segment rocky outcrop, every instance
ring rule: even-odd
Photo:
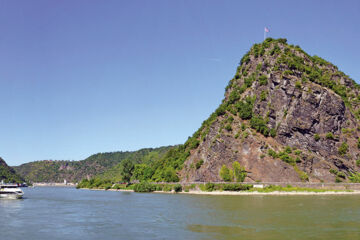
[[[233,162],[237,161],[244,167],[247,173],[246,181],[293,182],[305,181],[320,182],[348,181],[351,175],[360,171],[359,130],[359,85],[327,61],[315,56],[311,57],[297,46],[288,45],[284,39],[275,40],[268,39],[261,44],[255,44],[249,52],[242,60],[234,78],[230,82],[225,93],[225,99],[213,115],[206,121],[194,136],[199,143],[197,147],[191,150],[191,154],[185,162],[180,174],[182,181],[192,182],[197,181],[223,181],[219,174],[220,168],[224,165],[230,168]]]

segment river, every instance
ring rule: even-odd
[[[93,239],[101,240],[114,239],[187,239],[249,239],[253,240],[262,239],[360,239],[360,199],[358,195],[336,196],[213,196],[199,195],[142,193],[79,190],[72,188],[51,187],[25,188],[25,199],[19,200],[8,200],[0,199],[0,240],[30,239],[34,240]]]

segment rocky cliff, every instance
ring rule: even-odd
[[[316,56],[310,56],[298,46],[288,45],[286,39],[268,39],[260,44],[255,44],[242,59],[234,77],[226,88],[225,97],[218,109],[205,121],[191,139],[196,146],[192,147],[180,173],[182,181],[223,181],[219,170],[225,165],[231,171],[234,162],[239,162],[246,176],[245,181],[297,182],[301,181],[320,182],[351,181],[360,169],[359,115],[360,86],[332,64]]]

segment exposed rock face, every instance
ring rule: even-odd
[[[225,98],[217,111],[202,126],[195,135],[199,142],[199,146],[192,150],[180,173],[182,180],[190,182],[197,181],[222,181],[219,172],[223,164],[230,168],[234,161],[239,162],[247,172],[246,181],[291,182],[307,181],[320,182],[348,181],[348,176],[360,171],[358,139],[360,135],[357,116],[359,115],[359,86],[347,76],[341,72],[333,65],[318,57],[310,57],[298,47],[286,44],[285,39],[275,40],[268,39],[264,43],[255,45],[243,59],[234,78],[230,82],[225,93]],[[249,117],[241,113],[247,107],[242,103],[247,99],[252,99],[251,116]],[[274,151],[278,154],[272,157],[270,151]],[[195,167],[199,161],[204,162]]]

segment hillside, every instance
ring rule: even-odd
[[[142,149],[137,151],[115,152],[101,153],[95,154],[81,161],[62,161],[46,160],[27,163],[14,167],[17,173],[24,177],[27,180],[34,182],[63,182],[65,178],[69,182],[77,182],[84,178],[90,178],[99,175],[105,178],[115,178],[116,174],[112,168],[118,169],[121,162],[126,159],[131,160],[134,164],[138,163],[155,161],[155,159],[159,158],[172,147],[170,145],[169,147],[151,148]]]
[[[5,161],[1,158],[0,159],[0,183],[2,180],[6,183],[8,182],[15,183],[23,183],[24,181],[24,179],[16,173],[14,169],[8,166]]]
[[[333,65],[320,57],[307,55],[299,46],[289,45],[286,39],[273,39],[269,38],[260,44],[255,44],[241,60],[234,77],[226,88],[224,99],[219,107],[185,143],[171,150],[161,159],[150,166],[155,173],[147,179],[154,181],[168,181],[179,180],[184,182],[205,181],[240,181],[297,182],[301,181],[320,182],[360,182],[360,150],[359,129],[360,106],[359,85]]]

